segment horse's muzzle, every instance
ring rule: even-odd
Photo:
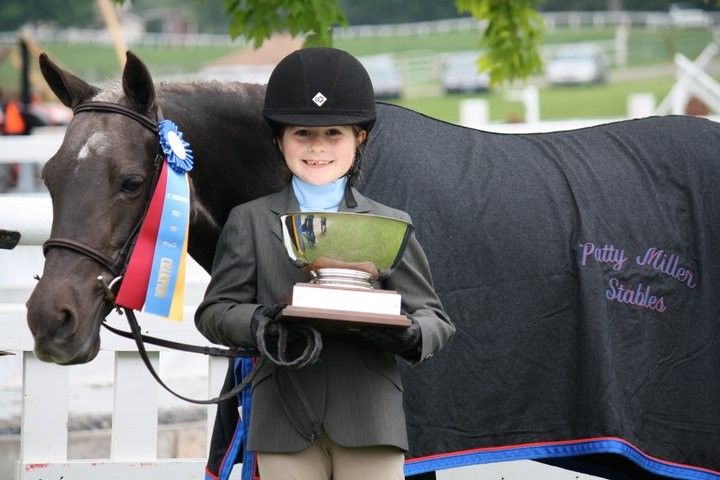
[[[74,304],[70,301],[74,296],[72,291],[48,293],[44,277],[37,285],[27,303],[27,321],[35,342],[34,352],[36,357],[42,361],[66,365],[87,363],[96,357],[100,346],[99,330],[102,317],[97,317],[106,313],[101,299],[94,295],[86,305]]]

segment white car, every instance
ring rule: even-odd
[[[601,47],[595,44],[574,44],[562,46],[558,48],[547,63],[545,71],[546,81],[551,85],[587,84],[607,82],[609,66],[606,56]]]
[[[380,54],[378,55],[364,56],[357,58],[366,69],[371,79],[374,89],[376,99],[386,99],[401,98],[403,83],[399,70],[396,65],[394,58],[388,54]]]
[[[485,91],[489,89],[490,81],[490,77],[488,73],[478,71],[477,59],[480,54],[478,51],[467,51],[463,52],[451,53],[445,55],[443,63],[442,74],[442,84],[443,90],[447,93],[472,92]]]

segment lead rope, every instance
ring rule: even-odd
[[[279,367],[294,370],[306,367],[314,364],[318,361],[320,353],[322,349],[322,338],[318,330],[308,325],[304,325],[300,324],[292,326],[293,331],[301,334],[306,338],[305,347],[302,353],[295,359],[287,361],[287,345],[289,332],[289,328],[286,324],[267,318],[262,318],[258,323],[256,335],[258,348],[262,356],[275,365]],[[267,326],[271,323],[277,323],[278,332],[277,343],[277,356],[273,356],[267,347],[266,334]]]
[[[269,318],[262,318],[258,323],[256,335],[259,350],[268,361],[280,367],[273,375],[275,392],[289,420],[297,432],[308,441],[313,442],[320,436],[321,422],[311,405],[298,379],[295,371],[314,364],[318,361],[322,346],[322,338],[317,329],[308,325],[298,324],[291,327],[294,332],[304,334],[306,342],[304,351],[295,359],[288,361],[286,357],[289,332],[290,326]],[[277,323],[278,332],[277,343],[277,357],[273,357],[267,348],[266,339],[267,326],[274,322]],[[280,376],[286,376],[290,381],[290,388],[283,393],[280,381]]]
[[[190,345],[150,336],[143,335],[134,311],[126,308],[122,308],[130,328],[130,333],[117,329],[103,322],[104,327],[115,334],[134,340],[141,358],[146,367],[158,383],[169,392],[178,398],[191,403],[203,405],[216,404],[233,397],[239,393],[253,381],[259,368],[265,363],[269,362],[281,368],[292,370],[303,368],[314,364],[318,361],[322,346],[322,338],[320,334],[315,328],[304,325],[293,326],[293,330],[305,336],[306,342],[304,351],[295,359],[288,361],[286,357],[287,353],[288,327],[282,323],[278,323],[277,358],[268,350],[266,338],[266,327],[271,320],[266,319],[259,321],[257,334],[258,342],[258,349],[246,349],[242,350]],[[213,356],[222,356],[231,358],[260,356],[252,370],[242,381],[231,390],[217,397],[209,399],[195,399],[184,396],[176,392],[164,383],[150,361],[145,345],[146,342],[152,344],[168,348]]]

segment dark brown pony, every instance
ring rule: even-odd
[[[184,133],[198,160],[190,174],[192,201],[189,253],[206,270],[210,269],[217,237],[232,206],[280,189],[286,170],[271,140],[271,132],[260,115],[264,94],[264,86],[240,83],[162,84],[155,86],[145,65],[133,53],[128,53],[121,84],[105,90],[100,90],[58,67],[45,54],[40,57],[41,70],[51,89],[66,106],[72,108],[91,100],[114,103],[124,106],[154,122],[160,108],[164,117],[175,122]],[[103,111],[86,111],[73,116],[59,151],[44,166],[43,177],[53,201],[53,221],[51,237],[79,242],[115,260],[142,215],[153,184],[153,161],[158,151],[158,138],[139,122],[125,115]],[[66,248],[49,248],[47,252],[43,274],[27,304],[29,325],[35,340],[35,354],[39,359],[60,364],[76,364],[91,361],[98,353],[100,323],[110,310],[96,279],[100,273],[109,281],[113,274],[99,262]]]

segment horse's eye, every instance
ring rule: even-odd
[[[142,189],[144,181],[142,177],[138,176],[132,176],[123,180],[121,187],[121,190],[125,193],[135,193]]]

